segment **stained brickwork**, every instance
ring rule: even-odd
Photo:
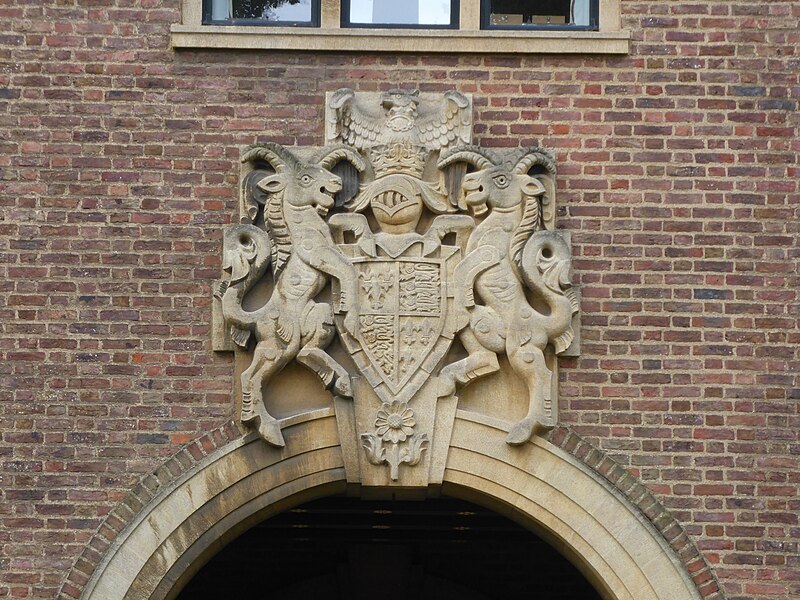
[[[0,290],[0,598],[55,598],[74,564],[115,506],[145,477],[191,442],[232,419],[232,357],[210,351],[210,284],[219,274],[220,226],[235,219],[239,148],[257,140],[291,144],[321,144],[323,92],[345,86],[367,91],[403,86],[432,91],[456,88],[474,95],[477,142],[484,146],[548,145],[559,153],[559,228],[572,231],[575,273],[583,292],[582,357],[562,362],[562,423],[638,477],[705,558],[729,600],[782,600],[800,596],[800,327],[800,249],[800,1],[623,2],[624,24],[635,37],[630,56],[419,56],[171,50],[168,25],[179,22],[179,0],[17,0],[0,5]]]

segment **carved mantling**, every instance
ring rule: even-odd
[[[555,230],[556,165],[553,153],[538,147],[500,153],[472,146],[472,98],[454,91],[439,95],[404,90],[359,94],[344,88],[326,97],[326,146],[318,148],[286,148],[272,142],[249,147],[242,154],[240,222],[224,231],[223,276],[215,288],[214,349],[237,351],[240,422],[274,446],[284,446],[283,419],[310,409],[303,398],[316,395],[306,380],[316,376],[336,410],[348,481],[370,487],[423,488],[441,483],[456,409],[479,411],[514,423],[505,442],[517,446],[552,429],[558,421],[557,354],[576,354],[579,296],[570,279],[571,257],[569,237]]]

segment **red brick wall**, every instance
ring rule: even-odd
[[[474,94],[477,142],[487,146],[546,145],[557,149],[560,168],[559,227],[573,232],[576,279],[583,285],[583,356],[563,362],[561,420],[638,475],[682,524],[715,569],[729,600],[784,599],[800,596],[799,282],[800,180],[800,1],[622,2],[625,25],[635,36],[630,56],[404,56],[170,50],[168,27],[179,20],[179,0],[17,0],[0,4],[0,332],[0,597],[54,598],[73,563],[110,509],[140,480],[180,447],[233,417],[231,357],[210,352],[210,283],[219,273],[221,226],[235,218],[238,149],[256,140],[320,144],[324,91],[346,86],[369,91],[401,85],[431,91],[455,88]]]

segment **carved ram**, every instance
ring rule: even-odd
[[[230,326],[234,342],[244,349],[253,334],[256,340],[252,362],[241,376],[242,404],[241,421],[252,424],[266,441],[276,446],[285,445],[279,423],[266,409],[262,393],[262,385],[295,358],[315,372],[338,396],[352,396],[349,374],[325,350],[335,333],[332,304],[314,301],[333,276],[339,281],[342,296],[340,303],[345,314],[344,326],[354,333],[358,322],[356,307],[350,304],[356,297],[357,276],[351,264],[342,255],[332,240],[328,225],[323,218],[334,205],[334,195],[342,189],[341,179],[328,170],[341,160],[348,160],[361,172],[367,167],[355,150],[342,146],[327,147],[309,158],[274,143],[266,143],[247,149],[242,160],[257,167],[245,178],[246,206],[251,220],[257,220],[260,202],[264,204],[264,229],[251,223],[231,227],[225,232],[223,269],[229,275],[218,291],[226,324]],[[249,290],[264,277],[270,265],[275,286],[265,305],[254,311],[244,310],[242,303]]]
[[[556,232],[544,230],[543,207],[552,207],[552,193],[555,176],[555,162],[546,150],[533,148],[503,156],[470,146],[445,153],[438,164],[441,169],[458,162],[466,162],[477,170],[464,176],[462,187],[466,204],[472,207],[476,215],[488,214],[476,228],[468,242],[466,256],[456,271],[458,305],[465,308],[459,322],[460,338],[469,356],[443,369],[441,395],[453,394],[457,385],[498,370],[497,353],[505,353],[512,368],[525,383],[529,396],[529,408],[526,416],[511,429],[507,439],[510,444],[523,444],[535,433],[545,431],[555,426],[550,396],[552,373],[547,365],[544,350],[549,343],[559,352],[567,348],[574,337],[570,321],[579,308],[569,277],[571,263],[569,247]],[[527,300],[525,286],[547,307],[546,313],[536,310]],[[528,173],[537,166],[542,173],[539,177]]]

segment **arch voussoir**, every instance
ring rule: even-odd
[[[677,522],[665,518],[646,489],[613,461],[570,432],[555,430],[552,442],[539,438],[515,449],[505,443],[509,425],[471,412],[458,411],[445,466],[442,494],[476,502],[512,518],[530,528],[572,561],[607,600],[710,600],[718,592],[706,585],[700,593],[697,575],[708,572],[705,563],[690,574],[681,558],[696,559],[691,541]],[[238,437],[208,448],[193,465],[184,469],[161,470],[139,510],[123,525],[117,520],[111,524],[119,533],[107,546],[88,580],[80,574],[90,570],[84,559],[64,585],[65,597],[80,597],[86,600],[172,600],[203,564],[230,541],[258,522],[306,501],[349,491],[334,410],[324,409],[294,417],[284,422],[285,448],[275,449],[252,436]],[[165,472],[176,472],[174,480],[164,484]]]

